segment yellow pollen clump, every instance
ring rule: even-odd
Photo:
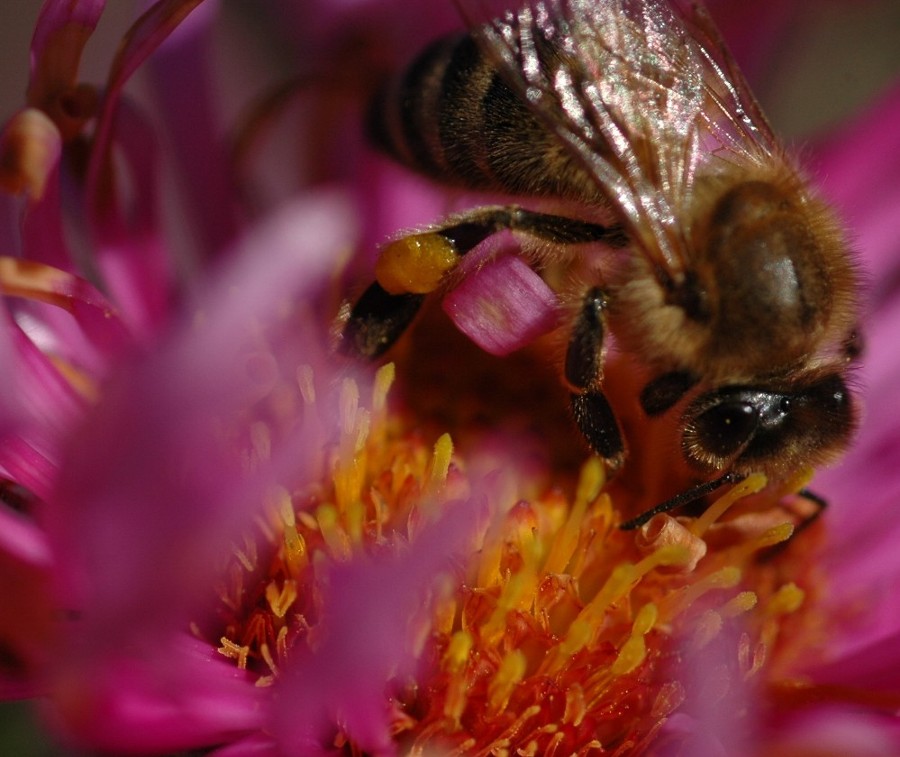
[[[450,240],[438,233],[423,233],[404,237],[391,242],[382,249],[375,267],[375,276],[380,285],[388,292],[394,294],[410,293],[419,294],[426,294],[437,289],[446,273],[456,266],[459,255]]]
[[[385,712],[391,712],[398,747],[407,754],[500,755],[642,754],[652,745],[669,717],[697,695],[692,689],[707,656],[715,657],[715,690],[740,709],[740,684],[747,679],[764,680],[785,645],[784,628],[805,611],[805,572],[797,568],[795,541],[808,539],[811,528],[796,536],[790,507],[778,510],[781,494],[759,506],[784,515],[784,523],[754,530],[741,527],[739,511],[748,495],[767,498],[765,478],[753,475],[723,495],[696,519],[666,513],[633,532],[617,528],[633,514],[604,491],[605,471],[600,458],[589,458],[571,490],[548,486],[546,472],[527,463],[506,474],[466,554],[454,560],[452,571],[435,577],[430,598],[409,621],[415,632],[411,650],[418,658],[416,680],[385,681]],[[297,649],[321,649],[320,610],[329,585],[321,580],[322,568],[366,554],[402,554],[424,525],[437,519],[450,501],[478,493],[468,475],[479,460],[456,448],[449,434],[427,440],[390,409],[388,396],[395,369],[387,365],[376,374],[368,399],[349,378],[338,386],[339,438],[321,452],[322,478],[297,492],[277,487],[271,494],[271,518],[260,528],[267,545],[238,547],[221,588],[221,632],[213,636],[221,654],[258,676],[260,685],[270,684]],[[298,369],[296,387],[307,420],[327,418],[312,368]],[[268,436],[261,430],[250,441],[258,457],[268,452]]]

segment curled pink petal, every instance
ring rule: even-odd
[[[70,314],[87,340],[106,354],[118,352],[130,343],[131,339],[116,310],[94,286],[82,278],[40,263],[18,259],[0,257],[0,292],[7,296],[22,297],[56,306]]]
[[[121,101],[115,115],[115,144],[130,175],[130,181],[134,188],[130,203],[125,207],[116,191],[101,193],[90,183],[87,188],[89,220],[97,249],[96,261],[108,289],[134,331],[139,335],[154,333],[164,320],[172,293],[171,261],[163,237],[160,207],[161,199],[160,175],[162,162],[158,140],[145,117],[126,101]]]
[[[68,676],[55,680],[54,701],[47,709],[51,720],[64,725],[68,741],[112,754],[164,754],[223,743],[260,730],[262,724],[263,702],[268,693],[238,671],[205,643],[184,635],[157,639],[166,650],[167,664],[164,668],[154,656],[123,655],[117,659],[109,659],[103,667],[71,668]]]
[[[162,122],[174,151],[183,189],[192,205],[196,222],[193,226],[203,259],[211,259],[224,250],[237,234],[238,226],[237,208],[229,165],[228,147],[220,124],[216,123],[217,98],[210,69],[213,24],[218,14],[218,3],[207,0],[188,16],[148,61],[160,108],[158,114],[163,116]],[[190,70],[191,76],[182,75]]]
[[[93,32],[105,6],[104,0],[86,0],[75,2],[68,0],[47,0],[41,10],[31,44],[31,74],[28,91],[28,103],[45,111],[58,125],[66,138],[75,135],[91,108],[91,94],[86,91],[78,91],[75,87],[83,48]]]
[[[560,314],[555,293],[526,263],[516,256],[508,255],[492,261],[474,274],[470,274],[461,284],[444,298],[443,307],[459,329],[489,354],[505,355],[522,347],[558,325]]]

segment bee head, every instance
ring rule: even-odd
[[[682,448],[686,459],[692,466],[705,471],[732,469],[743,474],[758,471],[779,476],[802,467],[824,463],[845,447],[854,429],[856,418],[854,403],[843,376],[834,371],[786,388],[767,388],[743,386],[724,386],[698,395],[688,406],[683,416]]]

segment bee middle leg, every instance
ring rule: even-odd
[[[600,387],[600,378],[602,374],[602,353],[604,334],[604,312],[607,307],[607,300],[601,288],[593,287],[585,294],[580,311],[573,327],[566,355],[565,366],[565,379],[573,390],[570,395],[570,405],[577,426],[594,452],[604,458],[608,468],[614,472],[624,463],[625,451],[621,430],[609,402]]]
[[[427,231],[410,234],[391,241],[383,248],[376,266],[376,280],[363,294],[353,307],[343,330],[341,347],[345,352],[369,359],[375,359],[388,350],[404,332],[417,314],[425,296],[439,287],[446,274],[454,268],[461,258],[490,236],[504,230],[516,231],[556,244],[567,245],[602,241],[618,248],[628,242],[622,229],[528,210],[514,205],[478,208],[450,219],[446,224]]]

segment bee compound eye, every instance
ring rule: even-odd
[[[696,438],[706,452],[720,458],[729,458],[740,452],[752,438],[759,425],[759,414],[757,409],[751,402],[736,400],[728,400],[712,406],[697,417],[695,424],[695,432]]]

